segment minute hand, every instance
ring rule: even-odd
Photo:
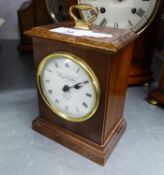
[[[70,88],[74,88],[77,89],[82,88],[80,87],[84,84],[90,83],[88,82],[90,81],[86,80],[84,81],[83,81],[72,86],[70,86]]]

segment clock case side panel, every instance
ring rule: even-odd
[[[41,60],[48,55],[53,53],[56,52],[63,51],[74,54],[81,58],[92,68],[94,72],[97,76],[100,84],[101,89],[101,93],[100,104],[97,111],[96,112],[93,117],[92,117],[86,121],[78,123],[70,122],[63,119],[57,116],[51,111],[45,103],[41,96],[39,92],[38,93],[40,117],[41,117],[66,129],[70,131],[88,139],[96,143],[101,145],[102,144],[103,128],[103,123],[105,119],[105,113],[104,115],[105,107],[105,102],[102,98],[106,99],[107,83],[106,85],[107,80],[108,72],[110,64],[110,57],[108,54],[108,60],[106,54],[102,52],[97,52],[97,50],[93,49],[89,49],[86,47],[74,45],[62,42],[57,42],[52,40],[48,40],[39,38],[33,38],[34,54],[35,63],[36,67],[37,68]]]
[[[134,45],[134,41],[133,43],[128,44],[125,48],[120,50],[117,54],[113,55],[112,59],[111,60],[111,65],[110,69],[111,69],[108,76],[108,80],[109,84],[107,98],[108,99],[106,107],[106,118],[104,122],[103,140],[104,144],[110,140],[112,136],[111,133],[115,133],[115,138],[120,137],[120,136],[124,131],[126,127],[126,122],[123,117],[124,108],[125,106],[126,94],[128,83],[128,75],[131,62]]]

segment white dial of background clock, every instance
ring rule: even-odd
[[[98,12],[99,12],[97,20],[96,19],[95,24],[103,26],[108,26],[117,28],[130,29],[136,32],[137,31],[142,30],[149,22],[153,17],[156,12],[159,1],[160,0],[79,0],[79,3],[83,3],[91,5],[97,7]],[[92,11],[82,11],[83,16],[85,20],[86,20],[91,17],[92,13]]]
[[[97,83],[98,83],[94,74],[87,65],[86,65],[77,58],[75,59],[74,57],[67,54],[52,54],[46,58],[40,65],[39,72],[39,85],[45,99],[55,113],[60,116],[71,121],[80,121],[85,120],[91,117],[95,111],[98,104],[98,94],[97,96],[98,90]]]

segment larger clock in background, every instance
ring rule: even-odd
[[[78,3],[83,3],[95,6],[97,9],[99,14],[97,19],[95,22],[95,24],[103,26],[115,27],[116,28],[130,29],[136,32],[141,33],[151,22],[155,16],[157,12],[159,5],[159,0],[78,0]],[[87,20],[92,16],[93,12],[91,11],[82,11],[82,15],[85,20]]]

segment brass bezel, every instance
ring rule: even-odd
[[[152,14],[149,18],[146,23],[144,23],[142,27],[136,31],[133,32],[135,32],[139,35],[140,34],[149,26],[155,17],[158,11],[160,3],[160,0],[156,0],[156,5],[155,6]],[[80,12],[81,17],[84,18],[82,12]],[[81,4],[80,0],[77,0],[78,4]]]
[[[47,106],[58,116],[68,121],[75,122],[82,122],[87,120],[92,117],[95,113],[99,105],[100,95],[100,86],[97,78],[95,74],[91,68],[87,63],[77,56],[73,54],[66,52],[60,51],[62,52],[55,52],[45,57],[40,63],[38,67],[37,74],[37,86],[40,94]],[[92,82],[95,94],[95,101],[93,106],[90,112],[85,115],[78,118],[74,118],[71,116],[67,115],[50,103],[46,96],[42,87],[41,80],[42,72],[44,69],[44,67],[50,59],[60,59],[60,57],[68,59],[73,61],[81,67],[86,73],[91,81]]]

